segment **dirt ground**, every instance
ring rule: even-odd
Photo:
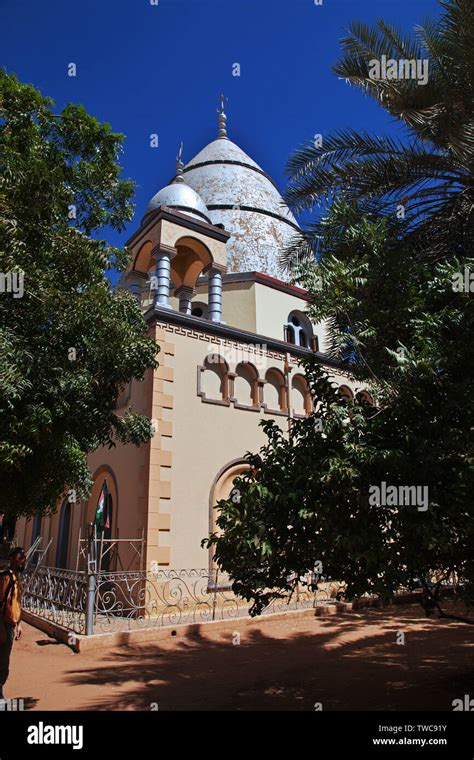
[[[259,620],[246,629],[238,620],[227,633],[202,626],[199,635],[109,650],[77,654],[29,625],[23,624],[23,638],[14,644],[9,681],[5,688],[5,697],[25,699],[25,709],[50,710],[314,710],[317,702],[326,710],[452,710],[452,700],[474,692],[474,629],[466,624],[426,619],[417,604],[404,607],[366,610],[331,618],[304,617],[281,620]]]

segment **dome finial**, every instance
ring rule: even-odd
[[[184,164],[182,160],[183,146],[183,142],[181,142],[176,160],[176,174],[174,182],[184,182],[183,174]]]
[[[218,138],[227,138],[227,129],[226,125],[227,117],[224,110],[225,98],[223,94],[221,94],[220,99],[220,105],[218,111],[219,116],[218,117],[218,123],[219,127],[218,134]]]

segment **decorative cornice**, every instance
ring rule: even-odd
[[[313,356],[323,365],[336,369],[342,373],[347,373],[349,377],[354,377],[354,372],[348,365],[333,359],[319,352],[314,353],[309,349],[289,344],[283,341],[259,334],[250,332],[195,316],[172,310],[163,309],[152,305],[143,316],[148,324],[153,324],[157,321],[183,328],[188,328],[197,338],[209,341],[211,336],[217,336],[241,343],[266,345],[268,349],[273,350],[283,355],[287,354],[301,360]],[[182,334],[186,334],[185,329]]]
[[[309,302],[311,298],[308,291],[297,286],[286,283],[274,277],[257,271],[252,272],[236,273],[227,273],[223,278],[223,285],[232,282],[246,282],[251,281],[297,297]],[[203,278],[202,283],[198,280],[198,286],[207,281]]]
[[[156,223],[162,220],[174,222],[179,222],[180,226],[199,232],[225,243],[226,243],[232,234],[224,229],[200,220],[191,218],[187,215],[166,206],[163,206],[149,214],[149,218],[146,222],[141,224],[137,231],[132,235],[126,243],[127,247],[137,242],[141,237],[145,237]]]
[[[227,271],[227,266],[220,264],[216,262],[211,262],[211,263],[207,265],[203,268],[202,273],[209,273],[213,271],[211,270],[216,270],[218,271],[224,276]]]

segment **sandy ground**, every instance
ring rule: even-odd
[[[214,631],[203,626],[195,638],[179,638],[104,651],[77,654],[29,625],[23,624],[23,638],[14,644],[9,681],[5,688],[5,697],[25,699],[25,709],[51,710],[314,710],[317,702],[326,710],[452,710],[452,700],[474,692],[474,628],[465,624],[426,619],[417,604],[404,607],[365,611],[332,618],[297,618],[281,620],[259,620],[246,629],[237,620],[233,625],[234,634]],[[405,635],[405,644],[397,643],[399,631]]]

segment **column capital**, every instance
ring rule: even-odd
[[[211,263],[204,267],[201,274],[210,273],[213,271],[219,272],[222,275],[226,273],[227,271],[227,266],[223,265],[213,262],[211,262]]]
[[[162,243],[158,243],[152,250],[151,254],[156,260],[162,256],[167,255],[171,260],[178,254],[178,250],[174,247]]]
[[[180,286],[174,290],[174,294],[176,297],[180,297],[182,295],[190,296],[194,296],[196,294],[197,290],[194,288],[190,286],[184,285]]]
[[[142,279],[145,281],[147,280],[149,276],[149,272],[144,272],[139,270],[131,269],[126,275],[127,280],[133,278]]]

